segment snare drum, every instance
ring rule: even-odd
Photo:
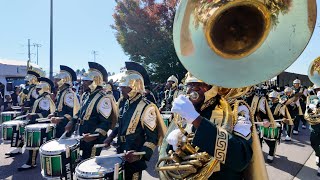
[[[79,159],[79,141],[75,140],[61,139],[60,141],[54,140],[49,141],[42,145],[40,149],[41,173],[43,177],[48,179],[57,178],[59,179],[63,177],[66,179],[73,179],[73,175],[74,171]]]
[[[171,121],[172,115],[173,114],[161,114],[162,117],[166,126],[168,127]]]
[[[280,134],[280,128],[277,127],[275,128],[270,127],[266,128],[264,126],[260,126],[260,134],[263,138],[264,139],[268,140],[273,141],[279,140]]]
[[[16,117],[21,114],[21,112],[15,111],[5,111],[7,112],[2,112],[1,115],[1,121],[2,123],[5,122],[12,120]]]
[[[35,124],[27,125],[25,128],[25,139],[26,149],[31,150],[35,150],[39,149],[40,146],[47,141],[48,141],[55,138],[55,126],[54,124],[44,123],[42,124]]]
[[[2,126],[2,137],[3,143],[7,144],[11,143],[12,148],[13,147],[17,147],[19,143],[19,140],[21,140],[23,136],[24,130],[27,123],[27,121],[19,120],[11,120],[13,121],[8,121],[3,123]]]
[[[119,174],[118,178],[119,180],[123,180],[124,178],[124,162],[122,158],[120,157],[116,157],[101,156],[97,157],[94,157],[83,161],[77,166],[75,171],[77,179],[80,180],[95,179],[112,180],[114,176],[114,168],[115,164],[119,163]]]

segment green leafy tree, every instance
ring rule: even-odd
[[[177,0],[115,0],[117,4],[115,8],[115,12],[113,16],[115,20],[115,24],[111,27],[116,30],[115,35],[118,42],[124,50],[125,54],[129,56],[130,60],[140,63],[145,66],[150,75],[152,81],[157,82],[164,82],[169,76],[174,75],[178,76],[179,80],[183,78],[186,72],[185,68],[181,64],[175,52],[172,33],[174,18],[176,12]]]

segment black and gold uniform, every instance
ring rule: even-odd
[[[55,78],[57,82],[58,86],[58,92],[56,96],[56,107],[57,107],[56,111],[53,116],[52,122],[57,125],[56,126],[56,137],[60,137],[64,132],[65,131],[65,127],[70,120],[72,120],[73,116],[79,111],[80,107],[79,99],[77,97],[76,93],[72,90],[73,82],[77,80],[76,73],[70,68],[66,66],[61,65],[60,68],[60,72]],[[67,132],[67,137],[68,137],[72,134],[71,130],[68,134]],[[58,119],[56,118],[63,118],[62,120]]]
[[[103,89],[103,85],[105,81],[106,83],[108,77],[107,72],[104,67],[97,63],[89,62],[89,71],[88,78],[90,78],[92,83],[89,85],[91,91],[89,95],[85,98],[79,111],[68,124],[66,127],[66,131],[71,131],[72,128],[76,123],[80,126],[75,130],[81,135],[85,135],[84,139],[80,143],[80,148],[82,151],[82,159],[86,159],[92,156],[99,156],[101,152],[102,148],[94,148],[94,144],[101,144],[107,136],[108,130],[115,126],[117,118],[116,105],[114,98],[112,94],[107,94]],[[94,134],[98,134],[98,136],[89,136]]]
[[[174,99],[178,96],[179,91],[178,86],[178,79],[173,75],[167,79],[166,88],[165,93],[164,91],[165,96],[161,103],[160,109],[159,107],[160,112],[163,111],[170,111],[172,107],[172,103]]]
[[[51,94],[53,86],[54,86],[52,81],[47,78],[42,77],[38,78],[39,83],[36,87],[37,91],[39,92],[39,96],[34,103],[28,116],[29,120],[30,118],[29,124],[35,124],[37,123],[36,119],[39,118],[44,118],[55,111],[55,105],[52,99],[51,98]],[[20,171],[31,169],[35,167],[36,167],[36,161],[38,154],[38,150],[29,150],[29,156],[27,162],[19,168],[17,169]]]
[[[156,105],[143,97],[144,86],[149,83],[148,76],[144,68],[139,64],[131,62],[126,62],[126,66],[127,70],[124,77],[120,81],[119,86],[121,89],[123,97],[118,100],[119,110],[119,117],[117,125],[113,130],[109,137],[106,139],[105,143],[108,147],[114,138],[118,136],[118,144],[117,153],[122,153],[125,151],[131,152],[125,155],[126,160],[125,167],[125,179],[141,179],[142,171],[147,168],[146,161],[149,161],[158,143],[162,138],[165,132],[165,126],[158,109]],[[131,154],[134,151],[141,151],[146,153],[144,155],[138,156]]]

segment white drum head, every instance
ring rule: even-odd
[[[34,124],[28,125],[27,124],[26,129],[34,130],[38,130],[45,129],[51,125],[48,123],[43,123],[41,124]]]
[[[2,112],[1,115],[10,115],[15,114],[19,114],[22,112],[14,111],[5,111],[7,112]]]
[[[114,172],[114,165],[119,162],[120,168],[123,162],[122,158],[118,157],[110,157],[104,156],[106,157],[100,156],[98,161],[95,160],[97,160],[96,158],[92,158],[84,161],[79,164],[76,169],[76,173],[78,177],[89,178],[102,178],[105,174]]]
[[[60,141],[56,140],[52,140],[44,144],[40,147],[40,153],[47,155],[54,155],[62,153],[60,152],[65,152],[68,146],[69,147],[73,150],[79,143],[79,141],[75,140],[61,139]]]
[[[19,120],[11,120],[13,121],[8,121],[3,123],[2,125],[5,126],[9,127],[8,126],[10,127],[16,125],[24,125],[27,123],[25,121]]]

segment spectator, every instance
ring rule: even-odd
[[[3,104],[3,111],[12,111],[13,102],[11,96],[7,94],[6,96],[5,94],[5,102]]]
[[[15,86],[14,91],[11,95],[12,100],[13,104],[13,106],[18,106],[19,104],[19,100],[18,99],[20,92],[20,87],[19,86]]]

